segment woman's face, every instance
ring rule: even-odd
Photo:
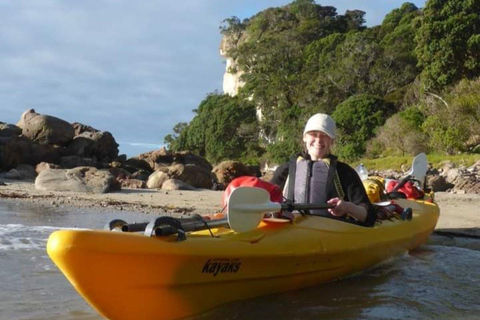
[[[317,160],[322,159],[326,157],[330,154],[331,148],[333,144],[333,139],[326,134],[320,131],[309,131],[304,135],[303,140],[305,142],[307,150],[312,159],[313,160]]]

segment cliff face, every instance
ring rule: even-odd
[[[239,70],[235,59],[228,56],[228,51],[233,48],[237,46],[241,37],[240,33],[235,35],[223,36],[220,45],[220,55],[226,59],[226,68],[223,79],[223,93],[232,96],[238,95],[238,91],[244,84],[244,82],[240,80],[240,78],[244,71]]]

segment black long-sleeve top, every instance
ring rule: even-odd
[[[337,171],[344,194],[344,200],[352,202],[355,204],[365,206],[367,210],[367,216],[364,222],[359,224],[366,226],[372,226],[376,220],[376,215],[375,210],[368,197],[362,182],[356,171],[347,164],[339,161],[337,161]],[[273,178],[269,181],[279,186],[283,189],[289,173],[289,163],[287,162],[278,167],[275,172]],[[339,196],[333,182],[326,187],[327,199],[331,199]],[[301,156],[307,159],[311,159],[308,154],[302,154]],[[329,157],[336,159],[335,155]]]

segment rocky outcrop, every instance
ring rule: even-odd
[[[22,135],[32,141],[40,144],[61,145],[65,145],[73,139],[75,132],[71,124],[61,119],[47,115],[43,115],[36,113],[34,109],[30,109],[23,113],[19,122],[18,125],[22,130]]]
[[[223,79],[223,92],[228,95],[233,96],[237,95],[240,88],[244,86],[244,82],[240,79],[244,72],[239,69],[237,61],[233,57],[229,56],[228,52],[239,44],[244,37],[244,33],[236,33],[228,35],[223,36],[220,45],[220,55],[224,57],[226,61],[226,68]]]
[[[91,131],[84,131],[75,136],[71,142],[67,145],[67,153],[70,155],[88,158],[94,158],[100,162],[110,162],[117,158],[118,154],[118,145],[110,132],[103,131],[99,131],[90,127],[86,127]]]
[[[79,167],[72,169],[47,169],[40,172],[35,181],[35,188],[39,190],[50,191],[75,192],[104,193],[109,191],[114,184],[114,177],[106,170],[101,170],[91,167]]]

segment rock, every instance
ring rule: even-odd
[[[448,183],[444,177],[440,175],[428,175],[427,178],[427,185],[431,190],[435,192],[440,191],[447,191],[447,190],[452,188],[453,186],[452,184]]]
[[[104,193],[110,191],[114,180],[114,176],[106,170],[101,170],[91,167],[79,167],[72,169],[47,169],[41,172],[37,177],[35,181],[35,187],[37,190],[52,191],[84,192],[95,193]]]
[[[89,127],[87,127],[96,131],[85,131],[75,136],[72,141],[68,144],[67,149],[68,154],[71,155],[89,158],[94,158],[98,161],[106,162],[110,162],[118,157],[118,145],[110,132],[104,131],[99,131]]]
[[[167,173],[160,171],[156,171],[149,176],[146,184],[147,188],[152,189],[158,189],[162,188],[162,184],[167,180],[171,178],[169,176]]]
[[[262,175],[262,173],[260,169],[260,166],[254,165],[248,165],[247,167],[250,171],[252,175],[258,178],[260,178]]]
[[[17,137],[22,134],[22,129],[12,124],[8,124],[1,122],[0,123],[0,137]]]
[[[22,179],[20,172],[16,169],[12,169],[10,170],[4,174],[4,178],[9,179],[15,180],[19,180]]]
[[[162,185],[162,190],[196,190],[195,188],[188,184],[180,180],[176,179],[167,179]]]
[[[149,171],[143,170],[139,170],[135,172],[131,175],[131,178],[138,179],[143,181],[147,181],[151,173]]]
[[[146,161],[149,165],[151,169],[156,170],[156,166],[160,164],[163,166],[168,166],[172,164],[173,160],[173,156],[170,152],[165,149],[167,148],[160,148],[162,149],[152,151],[145,153],[138,155],[140,156],[134,157],[134,159]]]
[[[148,172],[153,172],[152,168],[149,163],[145,160],[136,158],[131,158],[124,162],[122,167],[131,173],[133,173],[139,170],[144,170]]]
[[[29,164],[33,163],[33,143],[28,139],[24,137],[0,137],[0,169],[6,170],[11,169],[16,167],[20,164],[25,163]]]
[[[439,164],[441,164],[441,168],[440,171],[444,173],[445,172],[451,169],[456,168],[456,164],[452,162],[447,160],[448,161],[443,161]]]
[[[59,165],[46,162],[40,162],[40,163],[36,165],[35,170],[38,175],[41,171],[48,169],[61,169],[61,165],[60,167]]]
[[[97,167],[98,165],[97,161],[93,160],[95,159],[86,158],[78,156],[67,156],[60,158],[60,166],[64,168],[70,169],[78,167],[86,167],[84,166],[91,167]]]
[[[212,172],[215,175],[219,185],[224,189],[225,189],[232,180],[238,177],[243,176],[255,176],[255,174],[246,166],[237,161],[224,161],[219,164],[213,168]]]
[[[130,172],[121,168],[118,168],[114,167],[116,168],[110,168],[108,169],[109,171],[114,177],[117,181],[121,182],[121,180],[124,180],[130,178],[131,176]]]
[[[20,174],[22,180],[23,179],[35,179],[35,178],[37,174],[35,170],[34,166],[27,164],[21,164],[16,168]]]
[[[64,145],[73,139],[75,131],[70,123],[58,118],[51,116],[38,114],[32,109],[31,109],[23,113],[19,125],[22,129],[22,135],[39,144]]]
[[[213,183],[214,178],[210,172],[201,166],[193,165],[174,164],[168,168],[168,173],[171,178],[180,180],[196,188],[212,189]]]
[[[480,176],[475,174],[464,174],[460,176],[455,180],[455,185],[453,189],[457,193],[461,193],[459,192],[464,191],[466,193],[480,194]]]
[[[72,125],[74,129],[74,136],[77,136],[87,131],[90,132],[94,132],[98,131],[98,130],[90,126],[79,123],[77,122],[72,123]]]
[[[137,179],[132,178],[128,178],[121,181],[121,187],[123,188],[127,188],[142,189],[146,188],[146,184],[145,181]]]
[[[204,168],[208,171],[212,171],[212,166],[207,160],[200,156],[199,156],[187,151],[182,151],[174,154],[173,155],[173,162],[176,163],[180,163],[184,165],[193,165]]]
[[[262,180],[270,182],[274,175],[274,171],[266,171],[261,178]]]

